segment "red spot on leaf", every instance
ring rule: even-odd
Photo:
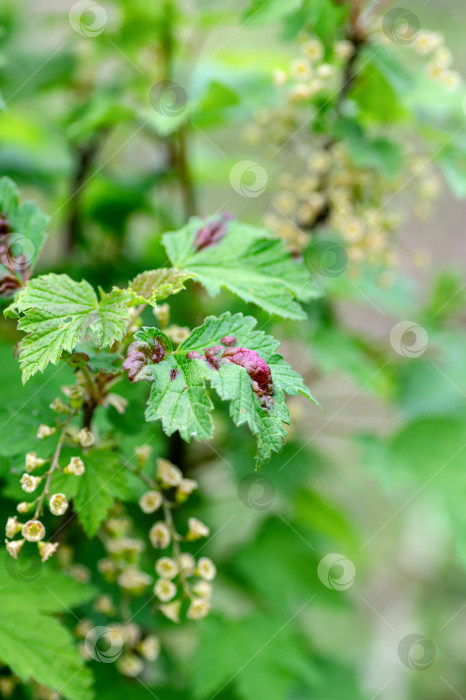
[[[194,245],[196,250],[199,251],[209,247],[219,242],[227,232],[227,222],[234,217],[228,213],[222,213],[218,219],[207,223],[206,225],[197,232]]]

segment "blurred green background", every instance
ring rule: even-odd
[[[166,658],[143,683],[109,674],[109,668],[96,668],[98,697],[106,699],[125,692],[132,698],[247,700],[374,700],[445,700],[466,695],[464,658],[466,531],[466,375],[464,202],[449,192],[447,181],[428,219],[409,215],[393,237],[399,259],[388,286],[379,285],[379,271],[363,267],[357,276],[321,277],[325,298],[308,305],[308,323],[283,322],[260,314],[260,326],[280,338],[286,359],[302,373],[323,410],[308,406],[304,399],[292,399],[289,443],[260,475],[252,478],[254,446],[246,432],[232,433],[226,413],[219,406],[215,442],[182,449],[156,431],[156,450],[178,462],[202,484],[195,516],[208,521],[214,534],[205,550],[218,566],[213,615],[196,627],[161,625]],[[262,142],[252,144],[246,135],[262,109],[278,101],[271,72],[296,57],[296,36],[278,22],[239,24],[247,4],[205,1],[172,3],[129,0],[105,4],[105,29],[92,36],[81,35],[69,22],[70,1],[0,2],[0,172],[17,181],[24,197],[36,200],[51,218],[48,244],[36,271],[57,271],[108,288],[165,263],[160,234],[180,227],[189,215],[229,211],[242,220],[260,224],[271,207],[284,170],[294,166],[294,154],[274,159]],[[51,401],[64,380],[54,368],[22,388],[12,347],[20,339],[12,323],[1,319],[2,410],[15,422],[14,401]],[[444,33],[458,70],[466,69],[462,2],[403,2],[423,26]],[[174,324],[193,327],[207,314],[241,310],[257,313],[226,293],[212,299],[193,286],[170,305]],[[259,197],[244,197],[229,184],[232,167],[244,159],[262,165],[268,177],[266,190]],[[392,126],[399,143],[414,130],[420,140],[441,121],[442,99],[434,88],[426,96],[420,121]],[[402,356],[389,341],[395,324],[410,320],[428,333],[428,347],[417,357]],[[174,80],[181,88],[165,115],[159,110],[160,81]],[[414,209],[415,195],[408,183],[388,204],[389,210]],[[75,544],[86,565],[93,569],[93,547]],[[465,153],[457,168],[458,194],[466,178]],[[142,405],[141,397],[133,395],[133,421]],[[2,497],[2,511],[12,507],[8,489]],[[455,138],[464,139],[464,112]],[[123,427],[132,450],[131,421]],[[13,697],[33,697],[18,687]]]

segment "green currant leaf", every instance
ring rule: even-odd
[[[73,499],[75,511],[78,515],[78,519],[88,537],[93,537],[96,533],[112,507],[115,499],[123,500],[132,496],[132,491],[127,479],[126,472],[117,453],[102,449],[96,449],[88,452],[83,458],[85,469],[84,473],[79,476],[65,475],[58,473],[53,477],[51,491],[56,492],[63,492],[69,498]]]
[[[280,0],[253,0],[243,15],[243,23],[250,25],[260,25],[279,21],[296,10],[301,6],[301,0],[291,0],[285,3]]]
[[[63,352],[71,352],[76,344],[89,331],[93,331],[98,338],[101,347],[111,346],[115,340],[121,340],[124,334],[130,317],[127,305],[131,299],[131,294],[122,290],[114,290],[109,294],[103,294],[99,303],[96,293],[86,281],[76,282],[66,275],[48,274],[29,281],[24,289],[19,295],[14,305],[17,311],[25,313],[18,322],[18,329],[25,331],[26,336],[21,343],[19,358],[24,383],[38,371],[42,372],[49,363],[57,364]]]
[[[203,370],[182,354],[174,353],[158,364],[152,366],[153,383],[145,414],[148,421],[161,420],[164,431],[168,436],[178,431],[184,440],[188,441],[192,438],[200,440],[212,437],[213,423],[210,415],[213,409],[213,404],[206,391]]]
[[[43,573],[34,580],[25,581],[15,575],[15,565],[22,571],[18,562],[7,560],[8,555],[2,553],[0,571],[0,587],[2,591],[2,613],[0,617],[0,657],[23,682],[36,681],[55,691],[68,700],[91,700],[93,696],[92,687],[92,677],[74,643],[70,633],[51,613],[67,613],[71,607],[89,600],[93,594],[93,590],[86,586],[80,586],[59,572]]]
[[[156,270],[146,271],[138,275],[129,285],[128,292],[132,294],[133,298],[136,303],[147,303],[155,306],[157,301],[162,300],[171,295],[178,293],[184,289],[184,282],[192,277],[191,273],[175,269],[160,268]]]
[[[190,274],[200,282],[212,296],[218,293],[221,287],[225,287],[246,301],[255,303],[269,313],[292,319],[302,319],[307,316],[295,299],[306,301],[321,295],[304,264],[294,260],[286,250],[282,241],[272,236],[264,229],[253,227],[231,219],[224,215],[206,220],[194,218],[178,232],[165,233],[163,242],[172,264]]]

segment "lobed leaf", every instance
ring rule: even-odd
[[[146,420],[161,420],[164,431],[170,435],[177,430],[186,441],[192,438],[200,440],[212,437],[212,415],[213,405],[208,393],[208,386],[212,387],[223,401],[230,401],[230,415],[236,425],[247,424],[258,441],[257,463],[261,464],[281,449],[286,437],[283,424],[290,421],[284,393],[295,395],[301,394],[312,400],[312,396],[301,378],[276,351],[279,345],[278,341],[261,331],[255,330],[256,320],[251,317],[226,312],[220,317],[208,316],[202,326],[194,329],[189,336],[176,350],[157,355],[152,363],[144,363],[143,378],[148,378],[150,372],[153,383],[146,411]],[[158,330],[145,328],[137,334],[140,343],[146,344],[148,358],[151,350],[149,343],[142,342],[157,336]],[[136,347],[128,353],[126,368],[132,372],[133,366],[129,360],[133,352],[144,353],[144,347]]]
[[[80,339],[90,330],[95,332],[102,347],[107,347],[123,337],[130,317],[127,306],[132,296],[124,290],[114,290],[109,294],[103,294],[99,303],[95,290],[86,281],[76,282],[65,274],[60,275],[52,273],[30,280],[13,305],[16,312],[25,314],[19,319],[18,328],[26,332],[26,337],[21,342],[19,358],[24,383],[38,371],[42,372],[49,363],[57,364],[63,352],[71,352]]]
[[[2,613],[0,617],[0,657],[23,682],[36,681],[55,691],[68,700],[91,700],[93,696],[91,672],[84,666],[84,661],[74,644],[70,632],[55,618],[50,616],[50,612],[68,612],[70,607],[88,600],[94,592],[88,586],[82,586],[82,592],[78,592],[78,584],[56,571],[51,575],[44,574],[34,581],[23,583],[15,578],[9,578],[6,572],[9,568],[6,554],[2,554],[1,569],[4,573],[0,577],[2,588]]]
[[[206,221],[194,217],[181,230],[164,234],[163,242],[172,264],[196,278],[212,296],[218,293],[221,287],[225,287],[246,301],[255,303],[269,313],[292,319],[302,319],[307,316],[296,300],[307,301],[321,295],[304,264],[294,260],[286,250],[282,241],[273,237],[264,229],[248,226],[223,215]]]
[[[155,306],[156,302],[164,299],[169,296],[180,292],[185,288],[184,282],[192,277],[191,273],[174,269],[161,268],[156,270],[146,271],[138,275],[130,284],[128,290],[131,294],[137,303],[148,303]]]

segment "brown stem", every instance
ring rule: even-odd
[[[197,205],[194,185],[189,166],[187,147],[187,136],[185,127],[181,126],[170,139],[169,146],[170,159],[171,165],[177,176],[180,186],[183,205],[184,218],[188,219],[197,213]]]
[[[82,193],[90,170],[96,158],[100,144],[100,134],[97,134],[92,140],[77,147],[76,152],[77,159],[76,166],[70,189],[70,196],[68,214],[65,233],[65,254],[72,254],[76,248],[81,238],[81,209]]]

